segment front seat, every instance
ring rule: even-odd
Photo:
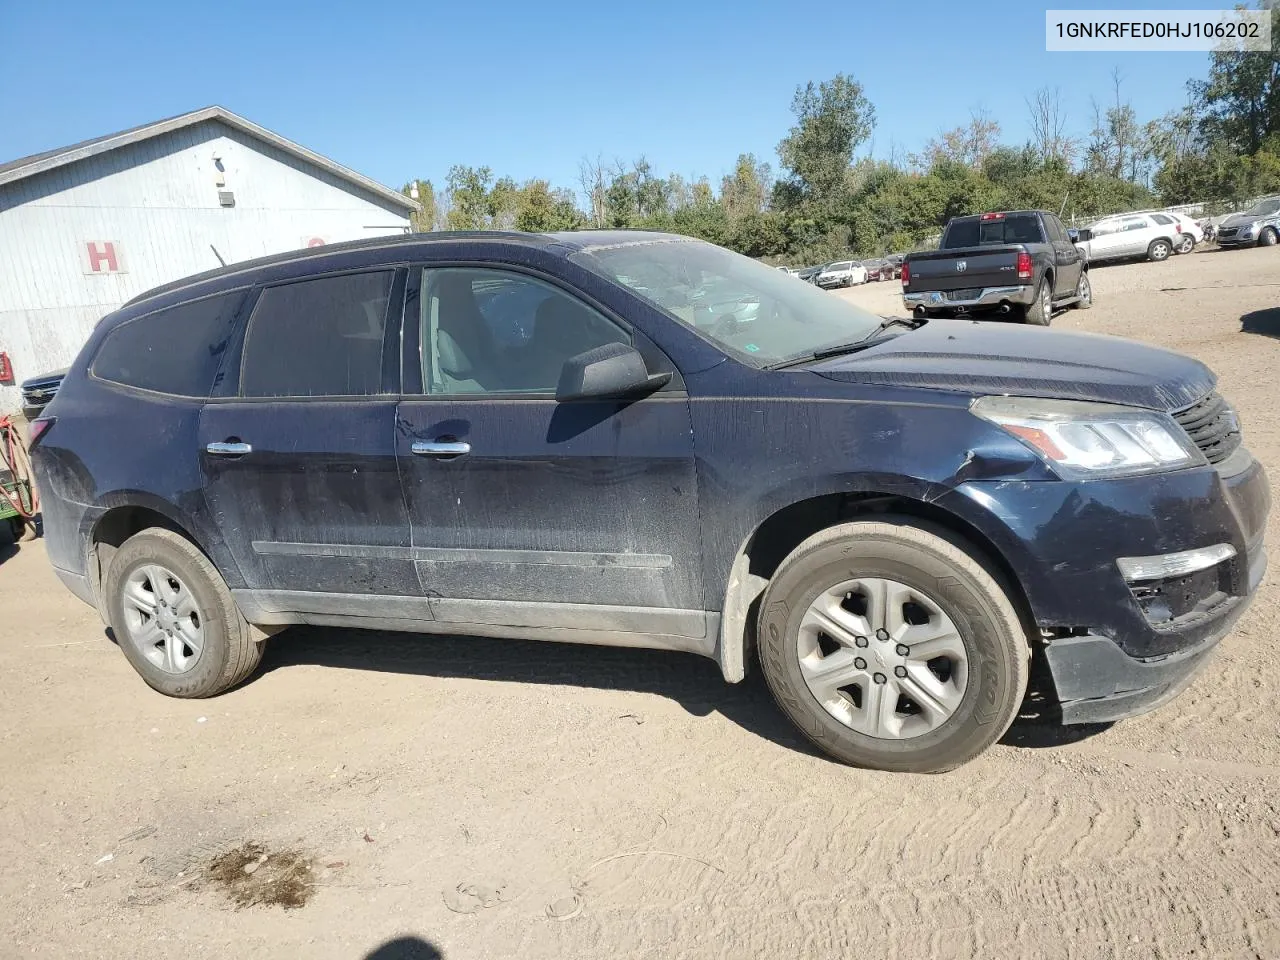
[[[471,275],[461,272],[446,272],[440,277],[435,293],[438,320],[432,354],[435,367],[431,374],[446,392],[473,393],[502,388],[495,383],[494,347],[489,340],[486,324],[475,300]]]

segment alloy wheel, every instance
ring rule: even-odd
[[[803,679],[816,700],[832,717],[859,733],[880,739],[903,740],[919,736],[938,728],[953,716],[964,697],[968,679],[968,655],[955,624],[935,600],[922,591],[898,581],[879,578],[860,578],[837,583],[816,596],[800,623],[796,650]]]
[[[190,589],[170,570],[158,564],[143,564],[129,574],[122,588],[126,640],[153,665],[166,673],[176,675],[188,672],[196,665],[204,646],[204,618]]]

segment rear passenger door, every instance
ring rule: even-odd
[[[1082,269],[1082,255],[1071,242],[1059,219],[1050,213],[1042,217],[1047,237],[1053,251],[1055,270],[1055,297],[1064,297],[1073,295],[1077,288]]]
[[[245,609],[267,614],[279,613],[367,615],[378,607],[378,595],[420,596],[409,550],[409,522],[401,493],[393,436],[399,382],[398,351],[404,270],[379,269],[303,279],[264,287],[258,295],[222,396],[211,397],[200,414],[199,437],[206,503],[247,584],[237,597]]]

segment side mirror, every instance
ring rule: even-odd
[[[586,399],[618,399],[643,395],[661,388],[672,378],[670,373],[650,375],[640,352],[628,344],[610,343],[579,354],[566,361],[562,369],[556,393],[556,401],[566,401]]]

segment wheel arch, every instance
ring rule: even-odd
[[[150,528],[166,529],[186,539],[204,554],[225,577],[230,559],[220,539],[202,527],[197,519],[160,497],[141,491],[117,492],[102,498],[96,505],[102,512],[94,512],[83,541],[87,552],[86,572],[102,613],[102,587],[112,558],[121,545],[133,535]]]
[[[1024,625],[1035,625],[1025,588],[1012,565],[996,544],[969,521],[935,503],[899,492],[844,491],[820,494],[783,505],[767,515],[741,543],[731,565],[723,599],[715,656],[727,681],[738,682],[745,678],[755,645],[755,627],[759,604],[769,581],[787,555],[811,535],[838,524],[863,519],[900,517],[951,540],[988,568],[1006,590]]]

